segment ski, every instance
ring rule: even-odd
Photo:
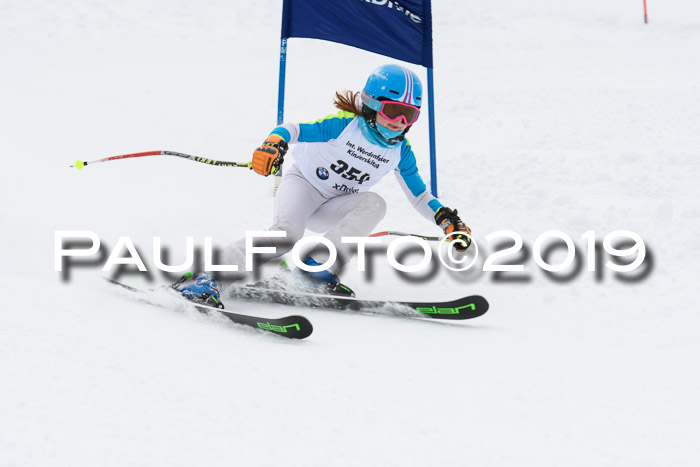
[[[193,305],[199,312],[206,313],[216,312],[224,316],[235,323],[251,327],[287,338],[296,339],[303,339],[311,335],[313,331],[313,327],[310,321],[305,317],[298,315],[293,315],[276,318],[267,318],[233,312],[228,310],[191,302],[186,302]],[[111,279],[106,280],[115,285],[131,291],[142,294],[147,292]]]
[[[475,318],[483,315],[489,310],[489,304],[484,297],[477,295],[467,296],[448,301],[427,301],[423,302],[403,301],[366,300],[353,297],[303,292],[291,292],[284,290],[246,285],[248,286],[232,287],[226,290],[227,297],[239,300],[272,303],[290,306],[299,306],[324,309],[353,311],[362,313],[445,320],[462,320]]]

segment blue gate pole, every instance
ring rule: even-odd
[[[286,67],[287,43],[287,38],[281,38],[280,53],[279,81],[278,100],[277,125],[282,125],[284,118],[284,99],[285,89]]]
[[[277,121],[277,125],[281,125],[284,121],[284,103],[285,89],[286,67],[287,43],[288,38],[282,37],[280,45],[280,56],[279,79],[278,100]],[[283,174],[282,171],[282,166],[275,177],[275,193]]]
[[[430,163],[431,185],[431,192],[433,196],[438,197],[437,184],[436,150],[435,137],[435,120],[434,103],[433,80],[433,68],[427,68],[428,86],[428,100],[429,106],[428,110],[429,116],[429,128],[430,150]]]

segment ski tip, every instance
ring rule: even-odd
[[[475,318],[484,315],[489,309],[489,304],[487,300],[481,295],[474,295],[469,297],[470,304],[468,305],[472,310],[466,309],[465,319]]]
[[[484,297],[480,295],[474,295],[470,297],[484,305],[485,308],[488,309],[489,304],[485,297]]]
[[[285,318],[285,319],[298,324],[299,328],[297,332],[290,336],[290,338],[299,339],[303,339],[309,337],[313,332],[313,326],[311,322],[305,317],[300,315],[293,315]]]
[[[490,305],[488,301],[482,296],[478,295],[474,297],[476,302],[477,300],[480,304],[480,307],[482,312],[481,315],[485,314],[489,309]]]

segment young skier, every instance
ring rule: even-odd
[[[341,237],[361,237],[369,235],[385,215],[386,204],[383,198],[369,190],[392,170],[413,207],[422,215],[442,228],[445,234],[452,234],[453,245],[459,251],[467,250],[471,242],[469,229],[454,210],[444,206],[430,194],[418,172],[415,156],[405,136],[420,114],[422,86],[417,74],[399,65],[383,65],[371,73],[362,92],[337,93],[334,103],[339,112],[311,123],[285,123],[275,128],[260,147],[253,152],[252,168],[263,177],[277,173],[291,144],[295,144],[294,153],[296,164],[286,170],[276,194],[273,225],[267,230],[286,232],[286,243],[281,244],[278,239],[264,238],[256,240],[256,246],[275,246],[277,251],[264,259],[283,255],[303,236],[306,228],[320,233],[336,247],[339,266],[350,259],[352,245],[341,242]],[[241,273],[199,272],[187,286],[183,280],[173,286],[189,299],[219,306],[222,287],[245,276]],[[307,287],[323,293],[354,295],[331,270],[308,272],[298,269],[292,275]],[[228,247],[222,256],[223,264],[243,265],[245,261],[245,238]],[[303,262],[310,266],[319,266],[329,259],[328,249],[322,248],[311,253]]]

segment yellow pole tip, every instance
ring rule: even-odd
[[[79,160],[76,160],[75,167],[78,169],[76,170],[81,170],[85,165],[83,161]]]

